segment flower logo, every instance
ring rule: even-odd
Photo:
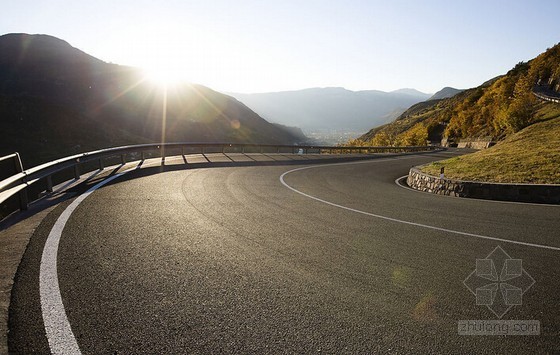
[[[522,295],[536,282],[523,268],[521,259],[513,259],[498,245],[485,259],[476,259],[476,268],[463,282],[466,287],[476,296],[476,305],[484,305],[500,319],[514,306],[522,304]]]

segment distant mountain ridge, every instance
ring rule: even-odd
[[[46,35],[8,34],[0,37],[0,155],[18,150],[29,163],[33,164],[66,155],[72,147],[80,146],[80,151],[124,144],[168,141],[215,141],[290,144],[300,142],[302,138],[297,132],[269,123],[236,99],[200,85],[185,83],[168,89],[165,98],[165,121],[162,116],[164,111],[164,89],[146,80],[145,75],[140,69],[106,63],[83,52],[60,39]],[[49,128],[37,132],[38,127]],[[75,132],[72,137],[67,132]]]
[[[389,93],[398,94],[406,94],[414,96],[419,96],[424,97],[422,96],[428,95],[429,97],[429,94],[424,93],[418,90],[411,88],[403,88],[395,90],[389,92]]]
[[[465,90],[459,89],[458,89],[450,87],[444,87],[444,88],[437,92],[432,96],[428,99],[431,100],[438,100],[452,97]]]
[[[326,88],[310,88],[302,90],[252,94],[228,93],[245,104],[267,120],[289,126],[297,126],[306,131],[312,131],[318,129],[327,129],[364,131],[373,125],[387,123],[396,117],[408,107],[416,103],[427,99],[432,95],[423,93],[413,89],[403,89],[390,92],[385,92],[377,90],[352,91],[340,87],[330,87]]]

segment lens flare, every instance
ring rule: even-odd
[[[230,123],[231,127],[235,129],[239,129],[241,126],[241,124],[239,120],[235,119],[233,119]]]
[[[176,70],[170,67],[166,66],[158,66],[160,67],[155,67],[144,70],[146,80],[155,84],[159,86],[164,87],[174,86],[181,83],[186,81],[180,73]]]

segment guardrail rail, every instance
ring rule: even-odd
[[[560,103],[560,93],[553,92],[550,90],[545,88],[544,91],[541,87],[538,86],[534,87],[532,92],[534,96],[544,101],[546,101],[556,103]]]
[[[301,152],[305,154],[313,153],[322,154],[327,153],[334,154],[357,153],[366,154],[386,152],[407,152],[430,151],[438,148],[433,146],[380,147],[317,146],[249,144],[233,143],[155,143],[151,144],[131,145],[93,151],[70,156],[39,165],[24,171],[19,153],[14,153],[0,158],[0,163],[5,163],[12,159],[15,171],[13,175],[7,177],[0,181],[0,206],[16,195],[19,195],[19,210],[27,210],[29,203],[28,188],[40,181],[45,183],[42,192],[53,193],[53,175],[65,171],[71,171],[74,179],[79,179],[81,174],[97,170],[103,170],[105,166],[105,161],[111,158],[120,157],[120,163],[124,165],[128,162],[137,160],[144,161],[147,157],[146,153],[151,152],[150,157],[160,157],[164,159],[169,156],[169,152],[174,150],[184,156],[186,152],[194,154],[237,152],[244,153],[248,151],[264,153],[290,153],[294,154]],[[68,180],[68,178],[63,178],[61,182]],[[82,171],[88,165],[87,170]],[[7,211],[1,211],[3,215]],[[0,215],[0,219],[6,216]],[[130,156],[130,160],[126,159]]]

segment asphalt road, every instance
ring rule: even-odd
[[[349,164],[325,165],[291,171],[301,166],[269,166],[210,168],[169,171],[152,175],[133,171],[98,189],[82,201],[69,218],[61,235],[56,266],[63,304],[74,338],[83,354],[230,353],[312,353],[552,353],[560,351],[560,207],[504,203],[444,197],[407,190],[394,184],[397,178],[406,174],[411,166],[445,158],[453,151],[421,155],[393,157]],[[498,245],[513,259],[522,259],[522,300],[501,315],[501,320],[539,320],[540,336],[459,336],[459,320],[497,321],[499,291],[491,308],[476,304],[476,298],[463,282],[477,267],[477,259],[485,259]],[[49,346],[43,321],[39,285],[40,264],[46,240],[56,221],[71,201],[67,201],[50,213],[33,235],[17,275],[10,313],[9,349],[15,353],[49,353]],[[498,279],[515,285],[516,278]],[[527,275],[535,281],[528,289]]]

